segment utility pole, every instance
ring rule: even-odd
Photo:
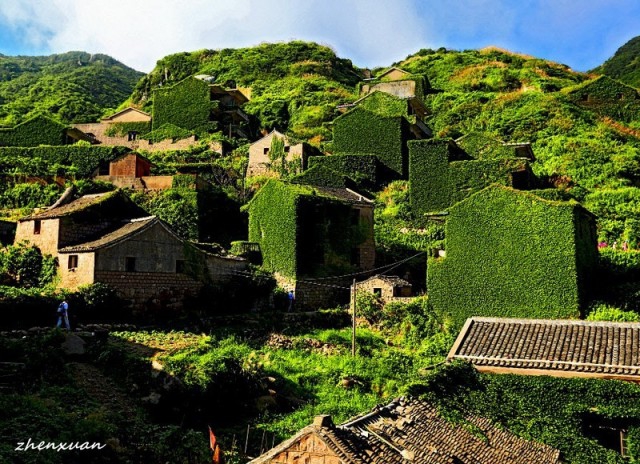
[[[356,280],[354,277],[351,289],[351,297],[352,319],[352,356],[355,357],[356,355]]]

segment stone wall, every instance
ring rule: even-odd
[[[96,270],[95,275],[95,281],[106,284],[114,288],[120,297],[128,302],[132,310],[137,313],[150,311],[181,310],[184,306],[184,298],[198,295],[203,284],[184,274],[180,274],[164,272],[132,272]]]
[[[90,252],[84,253],[64,253],[58,254],[59,270],[58,274],[60,278],[58,285],[59,288],[76,289],[80,286],[94,283],[95,259],[94,253]],[[69,268],[71,256],[77,256],[77,266]]]
[[[166,150],[175,150],[186,149],[197,143],[196,137],[192,136],[187,138],[175,141],[168,139],[155,143],[151,143],[147,140],[141,139],[129,140],[128,134],[123,136],[107,136],[106,132],[110,125],[109,123],[90,123],[88,124],[75,124],[72,126],[86,133],[93,134],[99,144],[111,146],[121,146],[128,147],[134,150],[161,151]],[[215,152],[218,144],[212,147]]]
[[[172,188],[173,184],[173,176],[145,176],[141,178],[141,180],[145,189],[150,190],[167,190]]]
[[[47,219],[40,220],[40,234],[34,234],[35,226],[35,220],[27,220],[18,222],[14,242],[16,244],[26,241],[27,242],[38,247],[45,254],[57,256],[59,239],[59,232],[60,222],[57,218],[54,219]]]
[[[58,237],[58,245],[55,252],[59,249],[69,245],[81,243],[91,237],[96,237],[102,232],[112,227],[114,222],[105,219],[95,218],[95,222],[76,221],[70,216],[59,218],[60,223]],[[42,221],[43,226],[46,221]]]
[[[238,272],[246,271],[248,267],[248,261],[242,258],[234,257],[225,257],[213,255],[207,255],[206,259],[209,275],[214,282],[226,281],[232,279],[236,274]]]
[[[380,91],[401,98],[411,98],[416,96],[416,82],[412,80],[402,80],[404,81],[386,82],[382,82],[372,85],[368,84],[362,85],[362,94],[368,94],[374,91]]]
[[[358,246],[359,252],[359,267],[363,270],[373,269],[375,265],[375,260],[376,254],[375,250],[374,229],[374,210],[373,206],[360,206],[356,205],[360,215],[360,224],[363,229],[367,231],[366,239]]]
[[[412,289],[411,285],[406,285],[396,284],[383,278],[373,277],[362,282],[356,284],[357,291],[361,291],[369,293],[377,293],[375,289],[379,289],[379,296],[382,301],[386,303],[394,301],[404,301],[405,298],[410,298],[412,295]]]
[[[273,132],[252,144],[249,149],[249,159],[247,169],[247,176],[254,176],[264,174],[270,172],[269,166],[271,162],[268,152],[274,135],[283,138],[285,142],[285,150],[288,146],[289,151],[286,156],[286,160],[290,162],[296,159],[302,159],[303,155],[303,144],[289,145],[287,138],[282,135]]]

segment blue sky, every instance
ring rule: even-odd
[[[563,63],[579,71],[591,69],[610,57],[626,41],[640,34],[640,0],[267,0],[0,0],[0,53],[8,55],[48,54],[76,50],[108,54],[134,68],[148,73],[156,61],[167,54],[200,49],[249,46],[264,42],[285,41],[295,39],[316,41],[331,46],[340,56],[352,59],[360,67],[386,66],[422,48],[476,49],[491,45]]]

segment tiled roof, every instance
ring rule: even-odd
[[[134,219],[126,222],[120,227],[104,235],[97,239],[87,242],[65,247],[59,250],[60,253],[85,252],[89,252],[116,243],[145,230],[155,224],[160,222],[154,215],[146,218]]]
[[[463,425],[455,425],[441,417],[434,406],[424,401],[402,398],[363,416],[339,426],[323,426],[313,425],[305,428],[295,436],[251,462],[257,464],[266,463],[304,436],[314,432],[345,464],[436,464],[472,463],[477,464],[530,464],[559,463],[559,451],[546,445],[522,439],[507,431],[496,427],[487,419],[474,416],[466,416],[467,425],[472,425],[473,432]]]
[[[23,218],[19,221],[38,219],[47,219],[61,217],[83,210],[88,207],[99,203],[117,194],[117,191],[113,191],[109,192],[89,195],[85,195],[69,203]]]
[[[449,354],[449,359],[462,359],[470,361],[480,370],[517,370],[525,375],[527,370],[536,370],[530,374],[564,375],[616,378],[640,377],[640,323],[597,322],[577,320],[548,320],[489,318],[474,317],[467,320]]]

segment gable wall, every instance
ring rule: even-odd
[[[62,253],[58,255],[59,271],[60,280],[58,284],[58,288],[76,289],[80,286],[94,283],[95,259],[94,253]],[[69,269],[69,256],[76,255],[79,263],[75,269]]]
[[[126,111],[120,114],[105,121],[105,122],[110,123],[135,122],[146,122],[151,121],[151,116],[140,113],[139,112],[130,110],[131,111]]]
[[[53,219],[41,220],[40,234],[34,234],[34,220],[22,221],[17,224],[14,245],[25,241],[36,246],[45,254],[56,256],[59,248],[59,237],[60,219]]]
[[[316,464],[341,464],[345,463],[315,434],[310,434],[300,438],[297,442],[293,443],[290,447],[282,451],[271,459],[260,464],[272,463],[295,464],[299,463]]]
[[[249,153],[249,160],[247,168],[247,176],[253,176],[265,173],[269,171],[269,165],[271,161],[269,158],[269,153],[265,154],[264,150],[270,148],[272,139],[275,134],[272,133],[267,136],[257,141],[250,146]],[[297,158],[301,158],[303,155],[303,144],[290,145],[286,137],[284,138],[286,147],[290,147],[290,150],[285,159],[290,162]]]

